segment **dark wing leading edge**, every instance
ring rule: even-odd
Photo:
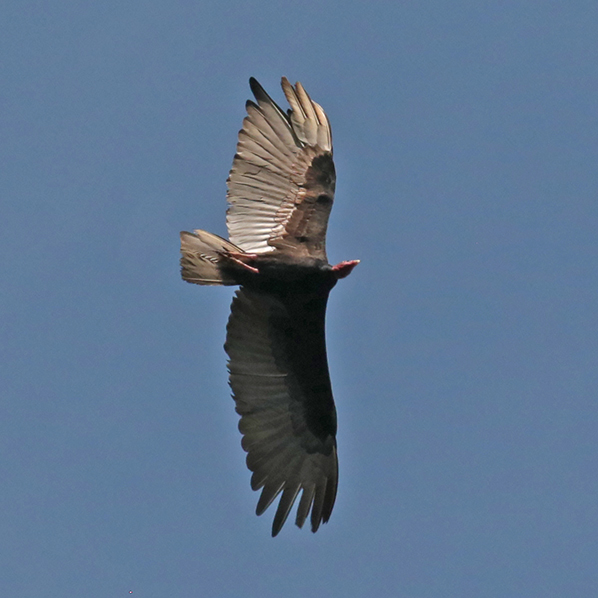
[[[328,522],[335,502],[338,479],[336,440],[336,414],[332,396],[325,348],[324,323],[327,295],[287,299],[242,288],[237,292],[232,304],[225,348],[229,356],[230,383],[238,412],[241,416],[239,428],[243,435],[242,446],[247,452],[247,466],[253,473],[250,486],[255,490],[262,488],[256,514],[261,515],[282,491],[272,530],[273,537],[280,531],[300,490],[302,494],[297,511],[296,524],[301,528],[311,510],[311,528],[315,533],[321,522]]]
[[[291,108],[287,116],[273,101],[256,80],[252,78],[250,84],[257,102],[248,101],[246,106],[248,114],[239,133],[237,150],[228,180],[228,200],[227,225],[231,242],[248,252],[261,254],[273,251],[292,254],[297,257],[313,257],[326,261],[325,239],[328,220],[333,202],[336,176],[332,156],[332,139],[329,121],[322,108],[311,100],[299,82],[293,87],[286,78],[282,78],[282,87]]]

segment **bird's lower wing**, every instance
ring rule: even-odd
[[[301,307],[286,304],[280,298],[242,288],[237,292],[232,304],[225,348],[229,356],[230,383],[238,412],[241,416],[239,428],[243,436],[242,444],[247,453],[247,466],[253,473],[251,483],[253,490],[263,488],[257,507],[257,514],[261,515],[282,491],[281,497],[273,524],[272,533],[276,536],[285,522],[298,494],[302,491],[295,523],[301,527],[311,511],[311,526],[314,533],[322,522],[328,522],[335,501],[338,479],[336,444],[336,416],[332,399],[324,342],[324,314],[326,301],[318,308],[306,310]]]

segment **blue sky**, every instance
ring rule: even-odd
[[[176,1],[51,3],[7,0],[0,9],[0,252],[1,399],[0,404],[0,594],[13,597],[155,598],[185,596],[473,598],[592,596],[598,585],[598,339],[598,36],[598,7],[595,2],[254,2]],[[333,517],[316,535],[288,524],[274,540],[270,538],[271,512],[257,519],[227,380],[223,344],[232,290],[186,285],[178,273],[178,232],[198,227],[225,235],[225,184],[253,75],[282,104],[280,76],[300,81],[331,118],[339,183],[328,235],[329,260],[362,259],[359,267],[332,292],[328,317],[328,351],[339,418],[340,489]]]

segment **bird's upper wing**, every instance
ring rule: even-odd
[[[332,396],[325,348],[324,321],[327,296],[302,301],[294,299],[290,302],[275,296],[242,288],[237,292],[232,304],[225,348],[229,356],[230,383],[238,412],[241,416],[239,428],[243,435],[242,446],[247,452],[247,466],[253,473],[250,486],[255,490],[263,488],[257,507],[257,515],[263,513],[281,491],[282,495],[273,523],[272,534],[276,535],[284,524],[298,494],[302,490],[295,523],[301,528],[311,510],[311,526],[314,533],[322,522],[328,522],[335,501],[338,479],[336,443],[336,414]]]
[[[291,107],[287,115],[273,101],[256,80],[252,78],[250,84],[257,102],[248,101],[246,106],[248,114],[239,133],[237,150],[228,180],[228,200],[227,225],[231,242],[251,253],[283,252],[299,257],[308,256],[326,260],[325,239],[328,220],[333,201],[336,177],[332,155],[332,139],[329,121],[322,108],[311,100],[299,82],[293,87],[286,78],[282,78],[282,88]]]

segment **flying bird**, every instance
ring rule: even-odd
[[[337,423],[325,347],[325,313],[329,293],[338,280],[349,275],[359,260],[345,261],[333,266],[328,263],[325,246],[326,230],[334,196],[336,178],[332,152],[331,126],[323,109],[311,99],[299,82],[294,86],[282,77],[282,88],[290,107],[286,113],[276,104],[253,77],[249,82],[256,101],[249,101],[228,181],[227,225],[230,241],[205,231],[181,232],[181,268],[184,281],[201,285],[239,285],[232,302],[225,347],[228,357],[229,381],[240,419],[239,426],[253,490],[262,489],[256,511],[260,516],[280,494],[271,534],[277,536],[301,491],[295,522],[301,528],[309,515],[313,533],[330,518],[337,492],[338,470],[336,437]]]

